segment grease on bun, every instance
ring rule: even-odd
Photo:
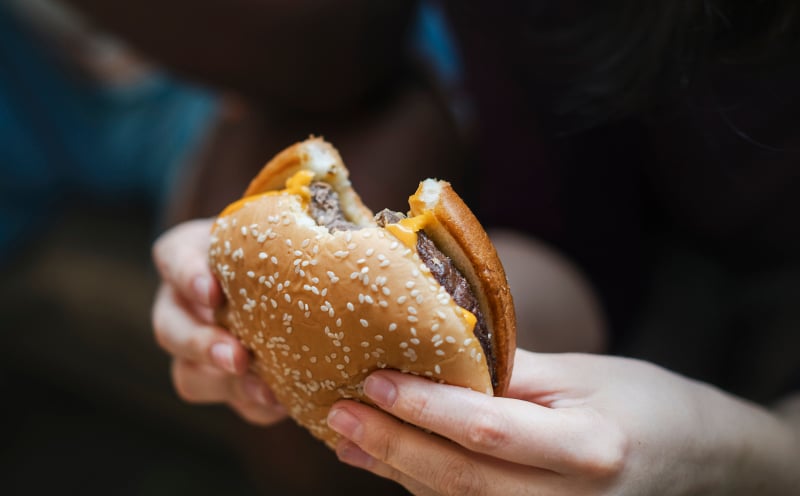
[[[376,215],[364,206],[348,179],[348,172],[336,150],[320,138],[312,138],[281,151],[252,181],[243,198],[224,209],[213,226],[209,253],[211,269],[220,282],[227,301],[216,316],[253,354],[253,370],[269,384],[278,400],[286,407],[291,417],[333,448],[339,437],[327,427],[326,416],[332,404],[345,397],[369,402],[363,395],[363,380],[372,372],[385,367],[494,395],[504,395],[510,378],[515,346],[515,321],[513,304],[504,271],[493,245],[473,214],[447,182],[427,179],[410,198],[408,215],[385,210]]]

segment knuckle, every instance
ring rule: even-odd
[[[249,423],[259,426],[266,426],[275,422],[276,416],[260,408],[252,406],[248,406],[241,403],[232,401],[230,404],[231,408],[242,418]]]
[[[165,320],[164,313],[159,304],[157,302],[153,309],[151,317],[151,322],[155,340],[159,347],[168,351],[170,343],[168,331],[168,326]]]
[[[389,465],[393,465],[400,455],[402,447],[400,446],[401,442],[399,437],[395,436],[389,431],[385,429],[375,430],[365,429],[367,434],[364,440],[364,446],[367,452],[374,453],[376,458]]]
[[[485,487],[481,476],[476,467],[467,459],[459,457],[451,457],[450,459],[441,464],[441,468],[435,483],[436,490],[442,494],[447,495],[479,495],[485,493]]]
[[[182,400],[189,403],[197,403],[197,398],[191,386],[191,382],[189,378],[189,372],[190,365],[183,361],[174,361],[172,368],[172,377],[173,385],[178,396]]]
[[[401,396],[402,403],[402,407],[405,411],[409,419],[423,423],[429,415],[430,406],[428,397],[420,394],[416,394],[414,395],[409,395],[405,397]]]
[[[622,472],[626,464],[630,443],[629,439],[619,427],[604,420],[594,431],[592,440],[581,463],[584,472],[594,477],[602,479],[613,478]]]
[[[188,336],[183,344],[184,352],[187,356],[199,362],[203,362],[207,361],[206,358],[210,353],[208,349],[209,344],[205,335],[200,329],[195,329],[196,332],[193,332]]]
[[[508,443],[508,436],[502,416],[492,410],[482,408],[476,411],[467,427],[465,434],[467,447],[474,451],[483,452],[490,452],[500,448]]]

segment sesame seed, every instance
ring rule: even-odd
[[[284,298],[286,302],[291,303],[291,295],[290,297],[289,293],[284,293]]]
[[[365,255],[368,257],[372,256],[374,252],[374,248],[371,247],[366,250]]]
[[[414,337],[414,338],[409,339],[410,342],[415,345],[419,345],[420,344],[420,340],[418,338]]]
[[[251,270],[247,272],[247,276],[251,278],[255,278],[255,272]]]
[[[441,374],[441,368],[439,364],[436,364],[434,368],[435,373],[437,374]]]
[[[401,348],[404,349],[408,347],[408,343],[404,341],[399,344],[400,349]]]
[[[408,313],[412,315],[417,315],[417,311],[415,307],[411,306],[410,305],[407,309]]]
[[[352,312],[355,310],[353,303],[349,302],[347,304],[347,309]]]
[[[408,321],[414,323],[418,322],[419,319],[415,316],[413,315],[409,315],[407,318]]]
[[[395,323],[390,323],[389,327],[388,328],[389,332],[394,332],[397,328],[397,324]]]
[[[446,342],[452,344],[456,343],[456,339],[452,336],[446,336],[445,339]]]
[[[363,327],[367,328],[369,324],[368,323],[365,319],[360,319],[360,323],[362,326]]]
[[[270,259],[271,262],[276,265],[278,264],[278,261],[276,257],[274,256],[273,255]]]
[[[432,342],[439,341],[442,339],[440,335],[439,334],[435,334],[431,339]]]
[[[472,338],[468,338],[464,340],[463,345],[465,346],[469,346],[469,345],[473,340]]]
[[[445,354],[445,352],[441,349],[437,349],[435,352],[436,355],[439,356],[444,356]]]
[[[397,303],[402,305],[403,304],[406,302],[407,298],[408,297],[404,295],[399,297],[396,299]]]
[[[263,252],[259,252],[258,256],[259,258],[259,259],[263,260],[267,258],[268,258],[268,256],[267,254]]]
[[[407,281],[405,285],[406,288],[409,289],[413,288],[415,286],[415,282],[413,281]]]

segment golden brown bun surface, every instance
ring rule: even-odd
[[[384,229],[374,225],[355,231],[329,231],[312,220],[298,195],[287,193],[249,196],[222,214],[213,228],[209,253],[211,268],[222,287],[227,301],[217,318],[254,354],[253,370],[266,381],[294,419],[333,448],[339,437],[327,427],[326,416],[333,403],[345,397],[366,401],[362,390],[365,377],[379,368],[395,369],[492,394],[491,380],[482,349],[462,311],[434,278],[417,254]],[[453,248],[457,264],[479,262],[466,277],[484,291],[491,287],[497,296],[479,297],[489,310],[488,319],[514,317],[502,268],[496,269],[496,253],[465,250],[470,244],[483,246],[485,233],[448,184],[436,209],[442,217],[429,233],[448,255]],[[339,193],[351,191],[346,210],[358,213],[364,226],[372,217],[349,186],[347,172],[337,155],[305,150],[308,140],[279,154],[251,184],[250,194],[282,189],[287,178],[299,169],[314,169],[316,178],[332,182]],[[496,348],[501,370],[499,393],[507,387],[513,343],[513,325],[502,323],[489,326],[500,340]],[[331,146],[319,140],[312,140],[311,146]],[[462,234],[446,235],[451,226]],[[464,208],[471,220],[460,220]]]
[[[516,319],[513,301],[505,272],[495,248],[488,235],[470,209],[446,181],[434,181],[430,179],[422,182],[414,197],[420,200],[410,202],[410,214],[419,215],[426,209],[433,212],[436,221],[424,230],[439,248],[450,257],[468,281],[487,319],[489,330],[493,335],[498,383],[494,390],[494,395],[501,396],[506,393],[510,380],[516,346]]]

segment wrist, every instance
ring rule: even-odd
[[[740,495],[777,495],[794,494],[800,487],[800,422],[792,422],[784,416],[727,394],[708,385],[698,385],[702,392],[701,433],[707,433],[698,438],[707,461],[695,467],[698,478],[697,494]]]

